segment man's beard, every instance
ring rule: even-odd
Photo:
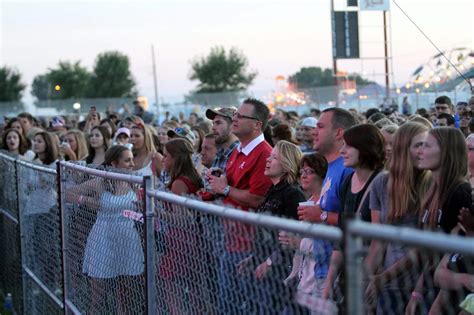
[[[219,136],[215,138],[215,142],[218,146],[223,144],[227,142],[230,136],[229,134],[227,135]]]

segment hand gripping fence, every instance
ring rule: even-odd
[[[0,213],[1,235],[0,245],[1,295],[13,294],[13,308],[17,314],[101,314],[105,313],[160,314],[404,314],[406,309],[415,314],[438,310],[442,314],[457,314],[473,301],[468,298],[474,287],[474,244],[472,236],[452,235],[423,231],[405,227],[371,224],[356,219],[347,221],[343,230],[330,226],[303,222],[229,208],[218,202],[211,203],[154,189],[152,178],[140,177],[111,170],[101,170],[60,161],[56,169],[30,164],[0,153],[0,171],[4,180],[0,197]],[[338,269],[330,262],[339,249],[342,259]],[[337,269],[333,283],[327,279],[333,269]]]

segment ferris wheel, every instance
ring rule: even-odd
[[[416,84],[420,84],[428,82],[431,83],[437,83],[442,84],[458,77],[458,73],[448,61],[443,57],[442,53],[438,53],[430,58],[415,70],[410,77],[410,83]],[[472,49],[464,47],[460,47],[442,52],[460,72],[464,74],[473,69],[474,69],[474,52]]]

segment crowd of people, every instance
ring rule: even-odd
[[[204,116],[194,113],[188,117],[167,117],[160,125],[153,125],[145,111],[125,116],[111,112],[105,118],[92,106],[84,121],[72,123],[68,117],[54,117],[48,123],[24,112],[8,120],[2,131],[1,148],[27,161],[53,167],[58,160],[72,161],[93,167],[112,167],[144,176],[153,176],[156,185],[178,195],[193,196],[206,202],[218,202],[238,209],[310,222],[344,227],[345,220],[356,217],[373,224],[384,224],[457,234],[472,237],[474,230],[474,215],[471,191],[474,178],[474,98],[454,105],[446,95],[436,98],[431,109],[420,109],[414,114],[372,108],[362,113],[335,107],[322,110],[315,109],[301,118],[297,113],[278,109],[273,114],[264,103],[256,99],[245,99],[240,106],[207,109]],[[310,314],[309,310],[294,300],[295,295],[334,302],[341,313],[347,313],[344,303],[344,244],[335,244],[327,240],[306,238],[283,231],[272,231],[223,220],[215,243],[205,244],[218,248],[219,255],[208,264],[216,270],[215,299],[216,310],[224,314],[270,312],[289,314]],[[367,240],[368,253],[364,256],[365,276],[364,289],[366,310],[376,314],[460,313],[459,303],[474,289],[474,259],[455,253],[448,254],[440,261],[400,244]],[[137,268],[144,260],[138,234],[130,232],[134,227],[125,221],[112,223],[132,236],[127,244],[113,245],[109,241],[119,237],[120,230],[107,227],[114,205],[126,203],[132,209],[135,195],[127,185],[87,181],[67,192],[67,202],[96,208],[98,214],[84,249],[82,272],[91,278],[100,279],[123,276],[137,277],[143,273],[143,268]],[[197,281],[196,271],[186,272],[177,265],[186,265],[187,256],[181,252],[197,243],[186,225],[170,225],[164,231],[163,241],[167,249],[160,259],[159,273],[164,279],[189,278]],[[197,304],[201,293],[198,288],[179,288],[170,281],[167,296],[163,297],[168,313],[199,313],[198,309],[180,302],[187,294],[191,304]],[[170,208],[159,215],[164,222],[205,222],[188,209]],[[117,268],[106,262],[123,245],[132,253],[130,260]],[[106,250],[96,251],[92,243],[100,243]],[[292,301],[279,305],[276,300]]]

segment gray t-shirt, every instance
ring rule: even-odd
[[[388,179],[388,172],[381,172],[374,180],[371,188],[370,197],[370,209],[373,210],[381,211],[380,218],[382,224],[389,224],[404,227],[417,228],[418,216],[414,215],[407,216],[395,223],[388,223],[387,221],[389,208]],[[395,243],[389,243],[386,250],[384,262],[384,270],[387,269],[401,258],[407,254],[409,247]],[[405,290],[412,286],[414,287],[417,276],[416,272],[406,270],[408,271],[398,277],[398,281],[394,280],[390,283],[386,287],[395,288],[403,287]]]

